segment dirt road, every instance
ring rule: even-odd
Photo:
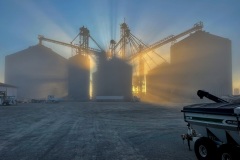
[[[192,160],[196,159],[193,151],[188,151],[187,145],[182,142],[179,134],[186,133],[186,124],[183,120],[183,116],[181,112],[181,105],[177,108],[173,107],[166,107],[155,105],[140,103],[120,103],[68,102],[63,102],[55,104],[21,104],[17,106],[8,106],[6,107],[0,106],[0,160],[37,160],[35,159],[45,160],[123,160]]]

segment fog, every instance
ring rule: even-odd
[[[232,95],[232,73],[231,50],[231,41],[225,38],[219,37],[202,31],[198,31],[181,41],[171,46],[171,55],[170,53],[171,60],[169,64],[165,63],[150,71],[147,76],[147,99],[158,101],[185,102],[189,101],[191,102],[195,102],[199,100],[196,94],[199,89],[205,90],[210,92],[218,96],[228,95]]]
[[[37,45],[10,55],[6,57],[5,78],[5,82],[17,86],[19,98],[43,98],[52,95],[71,100],[87,101],[91,98],[95,99],[98,96],[123,96],[126,101],[130,101],[133,96],[139,96],[143,101],[156,102],[195,102],[199,100],[195,93],[200,89],[208,91],[218,96],[232,95],[232,79],[231,40],[214,35],[202,31],[198,31],[183,39],[170,47],[170,62],[163,62],[153,58],[160,63],[155,63],[146,69],[147,64],[145,60],[145,69],[141,73],[138,67],[139,60],[135,61],[131,64],[116,57],[106,58],[105,53],[95,53],[94,57],[79,54],[67,59],[62,57],[50,49],[41,45]],[[133,91],[133,87],[139,89]]]
[[[118,58],[114,57],[111,59],[107,59],[103,57],[100,57],[96,72],[94,73],[93,74],[93,95],[94,97],[99,96],[123,96],[125,100],[129,101],[132,97],[132,66],[124,61]]]
[[[67,60],[54,52],[50,49],[39,45],[35,45],[37,46],[30,47],[24,50],[18,52],[11,55],[6,56],[5,63],[5,81],[6,83],[14,85],[18,87],[18,98],[22,99],[27,98],[31,99],[32,98],[36,98],[40,99],[45,98],[49,95],[55,95],[59,97],[63,97],[67,95]]]

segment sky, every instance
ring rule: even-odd
[[[38,35],[43,35],[48,38],[70,43],[78,33],[80,27],[84,26],[88,28],[92,37],[100,44],[102,48],[107,49],[111,39],[119,41],[120,24],[125,21],[133,34],[147,44],[152,44],[170,35],[176,35],[190,28],[197,22],[202,21],[204,25],[204,30],[212,34],[222,37],[230,39],[232,44],[233,80],[233,88],[240,88],[240,1],[238,0],[154,0],[61,0],[0,0],[0,82],[4,82],[4,66],[5,56],[12,54],[38,44]],[[64,57],[69,58],[72,54],[71,49],[64,47],[57,46],[53,44],[45,44]],[[169,57],[169,53],[163,53],[166,59]],[[90,46],[96,48],[91,42]]]

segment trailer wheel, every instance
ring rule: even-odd
[[[226,144],[222,145],[218,148],[218,160],[237,160],[239,157],[239,149],[236,147]]]
[[[205,137],[201,137],[203,138],[200,138],[196,141],[194,145],[194,149],[196,156],[198,159],[199,160],[210,160],[214,159],[214,156],[216,152],[217,147],[216,147],[215,143],[211,140]]]

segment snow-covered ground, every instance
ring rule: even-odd
[[[183,106],[171,107],[166,107],[158,105],[154,105],[143,103],[128,103],[80,102],[60,102],[62,103],[38,104],[20,104],[17,106],[0,106],[0,160],[34,160],[39,159],[52,160],[96,160],[140,160],[144,159],[155,160],[192,160],[196,159],[193,151],[189,151],[186,142],[183,144],[180,135],[187,132],[186,124],[183,120],[183,115],[180,111]]]

